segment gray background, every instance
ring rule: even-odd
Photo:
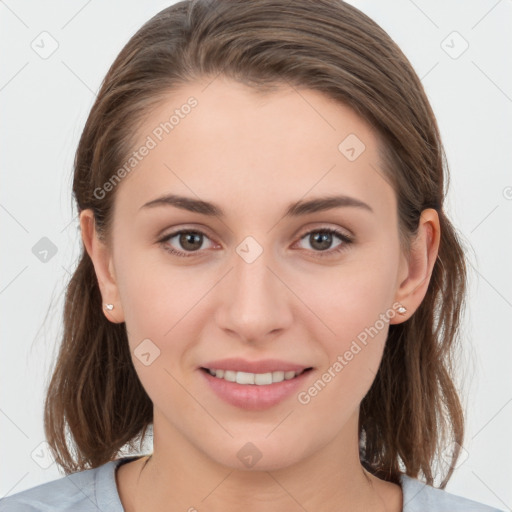
[[[0,498],[61,476],[45,445],[42,422],[44,392],[59,340],[64,287],[79,253],[79,235],[76,211],[71,208],[71,180],[73,156],[82,127],[104,74],[128,38],[151,16],[172,2],[154,1],[41,1],[0,0],[0,149],[0,205],[1,243],[0,305],[1,311]],[[466,451],[446,490],[507,510],[512,508],[511,444],[508,437],[512,429],[511,341],[512,289],[510,221],[512,217],[511,131],[512,95],[511,59],[512,37],[512,0],[452,1],[401,0],[384,2],[350,1],[383,26],[408,56],[423,82],[438,119],[452,173],[447,209],[470,249],[470,298],[463,330],[464,351],[459,378],[467,414]]]

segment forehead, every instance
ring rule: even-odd
[[[361,197],[383,206],[394,201],[393,191],[383,178],[377,137],[369,125],[350,108],[317,91],[284,85],[264,94],[244,85],[219,76],[212,81],[192,82],[174,90],[151,112],[138,132],[135,150],[145,145],[149,147],[121,185],[128,191],[121,194],[134,208],[166,192],[172,192],[207,200],[212,197],[234,213],[236,208],[259,213],[277,201],[288,204],[303,197],[336,193]]]

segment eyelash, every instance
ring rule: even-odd
[[[340,238],[343,242],[334,249],[323,251],[312,251],[317,255],[314,257],[320,257],[320,258],[332,256],[341,252],[347,249],[347,246],[353,243],[353,239],[344,233],[332,228],[322,228],[309,231],[303,234],[298,240],[301,240],[314,233],[322,233],[333,234]],[[199,251],[194,251],[190,253],[179,251],[165,244],[166,242],[178,235],[183,234],[198,234],[203,236],[209,238],[207,234],[199,230],[188,230],[184,229],[171,233],[158,241],[163,245],[164,250],[178,257],[191,257],[196,255]]]

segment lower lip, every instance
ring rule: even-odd
[[[297,377],[277,383],[266,385],[243,385],[213,376],[207,371],[200,369],[199,371],[204,377],[214,392],[222,399],[228,403],[239,408],[247,410],[263,410],[276,405],[287,398],[299,389],[312,371],[312,370],[305,371]]]

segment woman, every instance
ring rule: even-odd
[[[68,476],[1,500],[0,510],[19,510],[22,504],[55,510],[284,510],[495,510],[443,490],[454,469],[463,440],[463,414],[450,369],[465,294],[466,274],[463,250],[443,208],[445,176],[443,150],[435,118],[419,80],[404,55],[383,30],[361,12],[339,0],[306,1],[264,0],[183,1],[160,12],[133,36],[109,70],[85,126],[76,154],[73,190],[78,207],[84,250],[67,290],[64,338],[46,399],[45,430],[53,455]],[[150,427],[153,433],[152,454],[117,458],[121,449],[143,442]],[[440,489],[433,488],[437,460],[447,460]]]

